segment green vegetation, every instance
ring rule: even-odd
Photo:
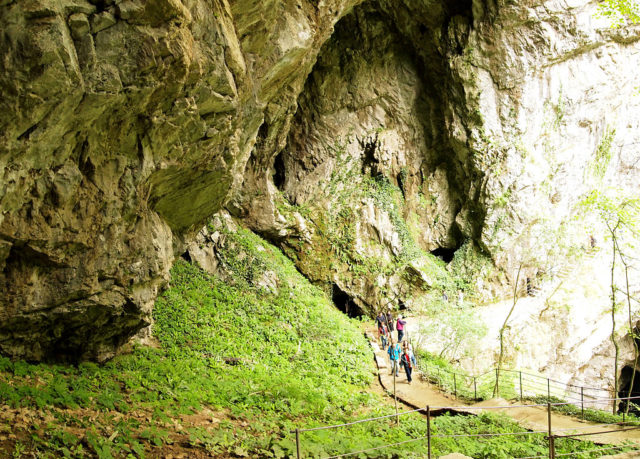
[[[156,302],[154,332],[159,348],[137,347],[129,354],[119,356],[104,365],[84,362],[75,367],[0,359],[0,401],[3,405],[0,450],[6,456],[29,454],[39,457],[88,457],[108,458],[203,454],[226,457],[293,457],[296,449],[291,429],[338,423],[393,413],[392,406],[366,390],[372,379],[370,352],[358,324],[337,311],[322,292],[308,283],[282,253],[248,231],[216,226],[221,235],[219,257],[225,282],[180,259],[173,268],[170,288]],[[421,414],[403,416],[398,427],[393,418],[354,425],[347,428],[300,433],[304,457],[320,457],[413,440],[410,444],[362,453],[358,457],[424,457],[426,453],[426,421]],[[482,438],[434,438],[432,444],[435,456],[455,451],[476,457],[496,458],[544,454],[547,446],[541,434]],[[432,420],[433,435],[519,432],[523,429],[506,417],[484,414],[476,417],[440,417]],[[559,444],[559,452],[576,452],[594,447],[591,443],[573,441]],[[267,269],[278,280],[268,288],[262,285]]]
[[[479,344],[480,339],[484,337],[487,332],[487,328],[474,309],[469,303],[464,303],[455,308],[442,311],[433,311],[430,315],[431,319],[428,323],[419,323],[419,337],[437,336],[442,338],[440,357],[452,360],[471,356]],[[420,346],[418,341],[415,346]]]
[[[586,407],[584,410],[584,419],[591,422],[607,424],[622,423],[633,425],[640,426],[640,418],[632,414],[613,414],[602,409],[593,409]],[[572,405],[560,405],[552,406],[552,410],[567,415],[577,417],[582,417],[582,411],[580,406]],[[533,403],[540,404],[553,403],[551,404],[566,403],[566,401],[554,396],[549,397],[545,396],[537,396],[526,399]]]
[[[611,22],[612,27],[617,28],[629,24],[635,24],[640,23],[640,6],[636,0],[604,0],[598,6],[598,16],[608,18]]]
[[[489,399],[493,397],[493,392],[495,387],[496,373],[492,370],[479,375],[470,375],[453,365],[447,357],[434,355],[421,350],[418,354],[418,367],[425,374],[429,381],[436,385],[442,390],[451,394],[455,394],[458,398],[470,402]],[[515,399],[519,397],[515,372],[500,373],[499,383],[500,393],[504,399]]]
[[[627,311],[628,327],[625,334],[632,338],[634,350],[634,362],[638,362],[640,355],[637,340],[636,319],[633,314],[632,301],[632,291],[629,280],[633,270],[633,253],[637,239],[640,222],[640,200],[633,194],[629,194],[623,190],[615,188],[609,188],[604,190],[594,190],[584,198],[580,205],[582,211],[596,214],[606,230],[606,234],[611,243],[610,286],[611,292],[610,296],[611,328],[610,338],[614,347],[614,364],[613,368],[614,382],[614,393],[618,393],[619,388],[618,371],[620,349],[619,348],[616,314],[626,303]],[[624,273],[624,281],[622,286],[618,285],[616,273],[621,267]],[[631,396],[631,389],[634,383],[635,371],[632,377],[628,395]],[[618,298],[618,294],[624,298],[621,302]],[[618,260],[622,266],[618,267]]]
[[[453,259],[448,266],[457,288],[465,292],[468,296],[473,293],[474,289],[475,283],[490,278],[495,275],[495,267],[490,257],[484,254],[471,240],[467,240],[462,245],[455,253]]]
[[[370,354],[359,327],[335,309],[321,291],[309,284],[279,251],[247,231],[241,230],[236,233],[225,232],[227,249],[221,258],[232,275],[231,282],[224,282],[181,260],[173,267],[171,286],[156,303],[154,332],[161,349],[138,347],[131,354],[119,356],[103,366],[87,362],[74,367],[0,360],[0,402],[19,413],[25,413],[29,422],[16,425],[19,441],[12,442],[11,449],[27,448],[45,457],[97,455],[102,458],[127,456],[143,457],[146,451],[187,446],[202,449],[211,454],[257,455],[263,457],[280,457],[291,454],[293,446],[289,430],[307,424],[338,422],[349,419],[375,402],[374,397],[363,391],[371,380]],[[267,291],[256,284],[267,265],[278,277],[277,293]]]
[[[323,187],[322,192],[303,208],[288,204],[284,195],[277,205],[281,214],[291,220],[294,212],[299,211],[314,227],[312,240],[308,243],[292,236],[286,243],[285,252],[313,280],[329,283],[337,276],[349,278],[351,283],[354,278],[368,278],[372,280],[381,275],[387,277],[395,275],[401,276],[407,285],[412,285],[412,269],[407,270],[408,264],[413,264],[430,279],[430,289],[434,293],[429,301],[434,304],[444,291],[451,292],[451,298],[460,287],[441,260],[422,250],[417,243],[408,221],[415,227],[415,213],[409,212],[402,189],[384,175],[368,170],[363,173],[361,161],[353,158],[346,152],[351,138],[340,140],[326,150],[335,162],[331,178]],[[361,234],[360,243],[366,244],[366,253],[357,247],[359,222],[363,223],[362,212],[371,204],[377,212],[384,213],[398,239],[394,241],[368,237]],[[426,207],[435,205],[438,196],[432,195],[428,201],[423,195],[418,204]],[[405,168],[399,171],[399,182],[406,181],[409,171]],[[377,137],[373,137],[367,148],[376,148]],[[379,286],[381,298],[386,295],[384,286]]]
[[[590,165],[591,172],[595,178],[602,179],[606,173],[612,157],[612,144],[615,138],[616,133],[615,129],[611,129],[607,127],[598,145],[593,159]]]

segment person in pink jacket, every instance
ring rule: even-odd
[[[406,324],[406,321],[404,320],[402,315],[400,315],[397,320],[396,327],[398,334],[398,343],[401,343],[404,336],[404,328]]]

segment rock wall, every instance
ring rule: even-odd
[[[529,2],[344,0],[0,0],[0,47],[2,58],[0,113],[0,291],[0,352],[24,358],[109,358],[122,342],[151,322],[151,307],[172,263],[211,215],[224,207],[254,230],[280,244],[310,278],[345,292],[366,312],[390,302],[419,303],[446,274],[427,252],[448,258],[462,245],[483,256],[509,274],[521,260],[522,233],[529,248],[541,246],[527,229],[544,217],[552,227],[567,218],[582,193],[597,182],[587,172],[603,141],[614,154],[602,180],[633,185],[638,126],[638,98],[632,97],[638,57],[638,28],[612,29],[593,20],[594,3],[585,0]],[[510,277],[498,274],[482,290],[498,293]]]
[[[639,98],[635,94],[636,78],[632,70],[638,62],[638,27],[613,29],[595,17],[596,2],[535,2],[491,5],[480,2],[430,4],[365,2],[336,25],[301,93],[285,147],[272,150],[258,166],[250,164],[245,184],[251,192],[235,199],[242,211],[238,212],[252,228],[279,242],[307,275],[317,281],[338,285],[370,312],[390,303],[418,306],[423,296],[443,282],[428,282],[417,289],[415,278],[433,278],[428,252],[449,260],[460,246],[471,247],[458,260],[476,280],[475,291],[484,301],[510,293],[520,267],[520,282],[543,277],[549,269],[587,241],[590,231],[571,222],[582,199],[588,191],[620,183],[630,192],[639,189],[633,179],[637,172]],[[597,174],[595,165],[607,154],[610,159]],[[487,257],[499,270],[485,270]],[[475,268],[472,258],[483,260]]]
[[[330,35],[332,26],[354,2],[340,0],[325,2],[162,0],[152,1],[130,0],[3,0],[0,4],[0,45],[3,71],[0,75],[0,162],[2,173],[0,202],[0,351],[28,359],[57,358],[108,358],[121,343],[151,322],[151,309],[158,290],[165,283],[174,256],[214,212],[220,209],[241,179],[264,118],[284,123],[322,42]]]
[[[550,281],[537,295],[519,298],[507,324],[504,337],[504,361],[505,368],[537,373],[564,383],[610,390],[614,395],[614,347],[611,341],[612,324],[611,307],[611,253],[607,244],[582,255],[580,263],[567,263],[563,268],[563,274]],[[467,331],[438,326],[447,319],[422,317],[411,320],[408,331],[419,345],[428,351],[438,354],[449,345],[446,357],[454,361],[468,373],[478,375],[493,369],[500,353],[499,332],[513,305],[513,300],[509,299],[475,308],[475,327],[486,325],[486,333],[477,340]],[[635,368],[633,343],[629,334],[630,327],[638,328],[637,320],[640,307],[636,302],[627,303],[623,293],[626,289],[623,272],[617,272],[616,283],[619,289],[615,318],[616,326],[616,339],[619,346],[618,375],[625,366]],[[640,294],[640,281],[631,277],[629,287],[632,298]],[[453,341],[462,343],[456,347],[449,344]],[[633,320],[629,324],[629,306]],[[628,380],[618,386],[620,390]],[[566,394],[572,398],[576,394]]]

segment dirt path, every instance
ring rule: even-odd
[[[509,416],[526,429],[534,431],[548,431],[548,416],[546,406],[531,406],[523,407],[519,405],[515,405],[503,399],[486,400],[474,405],[465,405],[450,395],[439,391],[437,387],[422,379],[419,374],[414,373],[412,385],[408,384],[405,372],[401,369],[395,382],[396,386],[396,394],[399,401],[415,408],[433,407],[432,412],[436,414],[445,411],[476,414],[483,411],[501,412]],[[624,431],[622,427],[614,426],[606,426],[551,412],[552,432],[557,435],[564,435],[572,433],[584,433],[604,431],[615,431],[610,433],[587,436],[583,438],[602,444],[616,445],[626,441],[640,444],[640,429],[636,430]],[[374,351],[376,362],[378,366],[380,383],[389,394],[393,394],[393,377],[390,373],[389,361],[386,352],[380,348],[372,333],[367,333]]]

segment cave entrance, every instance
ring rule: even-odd
[[[278,154],[274,160],[274,172],[272,177],[275,186],[281,191],[283,190],[285,183],[285,164],[283,154],[282,152]]]
[[[344,313],[351,318],[359,318],[365,315],[362,310],[353,300],[349,294],[345,292],[339,287],[335,284],[333,284],[332,291],[332,300],[338,309]]]
[[[630,365],[626,365],[622,370],[620,376],[620,389],[617,396],[621,398],[632,397],[640,397],[640,373]],[[633,400],[629,408],[629,412],[640,416],[640,400]],[[627,400],[622,400],[619,405],[619,412],[622,412],[626,410]],[[635,371],[635,376],[633,379],[633,388],[631,385],[634,373]],[[632,392],[630,394],[629,391],[630,387]]]
[[[430,253],[444,261],[446,263],[448,263],[452,261],[454,256],[457,249],[456,249],[440,247],[436,249],[431,251]]]

